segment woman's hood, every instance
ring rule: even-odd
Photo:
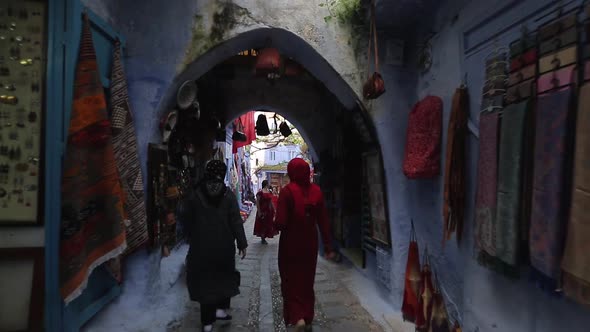
[[[304,160],[300,158],[295,158],[290,161],[287,168],[288,175],[291,181],[301,186],[309,186],[310,182],[310,167],[308,163]]]

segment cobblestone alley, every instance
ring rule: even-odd
[[[282,318],[282,301],[280,293],[280,281],[277,263],[278,236],[268,241],[268,245],[262,245],[259,239],[252,236],[255,210],[245,224],[246,233],[249,238],[249,244],[247,256],[244,260],[238,260],[237,266],[241,273],[241,294],[232,299],[232,312],[233,319],[231,323],[217,323],[213,331],[257,331],[266,332],[274,331],[278,332],[287,331]],[[363,331],[383,331],[382,327],[374,321],[370,315],[359,302],[357,297],[348,290],[337,278],[337,265],[319,259],[315,282],[316,300],[316,317],[312,331],[344,331],[348,332]],[[167,331],[177,332],[200,331],[199,304],[187,300],[184,319],[170,323]]]

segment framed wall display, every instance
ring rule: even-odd
[[[386,197],[384,179],[381,157],[379,151],[372,151],[363,154],[363,176],[368,187],[367,194],[368,194],[371,220],[371,235],[372,239],[387,247],[391,247],[390,234],[390,230],[386,202]]]
[[[47,0],[3,0],[0,6],[0,125],[1,129],[0,134],[0,225],[40,225],[43,221],[42,215],[43,171],[43,146],[41,138],[44,134],[45,85],[47,52]]]
[[[43,331],[44,283],[44,248],[0,248],[0,318],[0,331],[12,332]]]

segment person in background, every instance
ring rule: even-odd
[[[274,187],[272,191],[272,202],[275,208],[275,212],[277,207],[278,201],[279,191],[277,187]],[[273,221],[274,223],[274,220]]]
[[[268,181],[264,180],[262,183],[262,189],[257,193],[256,198],[257,209],[254,230],[254,235],[261,238],[261,243],[266,245],[267,243],[266,238],[273,238],[277,233],[273,223],[275,212],[275,207],[272,202],[273,195],[270,191]]]
[[[281,291],[283,299],[283,313],[286,326],[295,326],[295,331],[301,331],[310,330],[314,315],[315,294],[313,289],[318,255],[318,238],[316,228],[319,227],[326,254],[326,258],[333,259],[333,253],[331,247],[331,239],[330,226],[322,192],[316,184],[310,183],[310,165],[301,158],[295,158],[289,162],[287,171],[291,182],[281,190],[278,201],[277,213],[275,221],[277,228],[281,232],[279,244],[278,262],[281,281]]]
[[[207,164],[203,180],[199,183],[191,195],[183,203],[182,218],[189,243],[189,249],[186,262],[188,291],[191,300],[200,303],[202,330],[206,332],[212,331],[213,323],[217,320],[231,320],[231,316],[226,312],[230,307],[230,298],[239,295],[240,275],[235,266],[236,244],[242,259],[246,256],[247,241],[236,197],[225,185],[224,178],[228,167],[222,161],[214,160]]]

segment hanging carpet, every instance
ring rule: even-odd
[[[75,80],[73,105],[63,163],[64,167],[62,179],[62,213],[60,255],[60,282],[61,294],[66,304],[70,302],[82,293],[94,268],[122,253],[126,247],[124,223],[123,194],[116,166],[112,143],[111,127],[107,112],[104,93],[99,72],[88,19],[85,15]]]
[[[573,130],[571,114],[572,89],[568,88],[560,91],[538,96],[535,115],[536,121],[532,210],[530,230],[530,254],[531,264],[534,269],[533,275],[542,287],[553,291],[558,288],[569,207],[571,166],[568,159],[571,154],[571,139]]]
[[[531,147],[525,145],[525,133],[527,125],[527,117],[531,101],[527,100],[516,104],[510,104],[502,111],[502,123],[498,145],[498,170],[496,226],[496,256],[502,263],[505,272],[511,271],[514,276],[517,272],[516,266],[519,262],[521,233],[522,183],[524,156],[524,150]]]
[[[590,232],[590,216],[588,209],[590,202],[590,84],[586,83],[580,90],[579,104],[577,118],[576,140],[575,151],[573,188],[572,199],[565,251],[562,262],[564,291],[567,296],[580,303],[590,307]]]
[[[138,152],[136,135],[128,97],[127,83],[121,60],[121,48],[118,41],[115,46],[111,76],[110,94],[111,92],[110,104],[112,109],[111,120],[111,125],[113,136],[113,146],[120,178],[125,196],[124,206],[127,218],[126,225],[127,249],[125,254],[129,254],[148,242],[147,218],[144,197],[144,188]]]

